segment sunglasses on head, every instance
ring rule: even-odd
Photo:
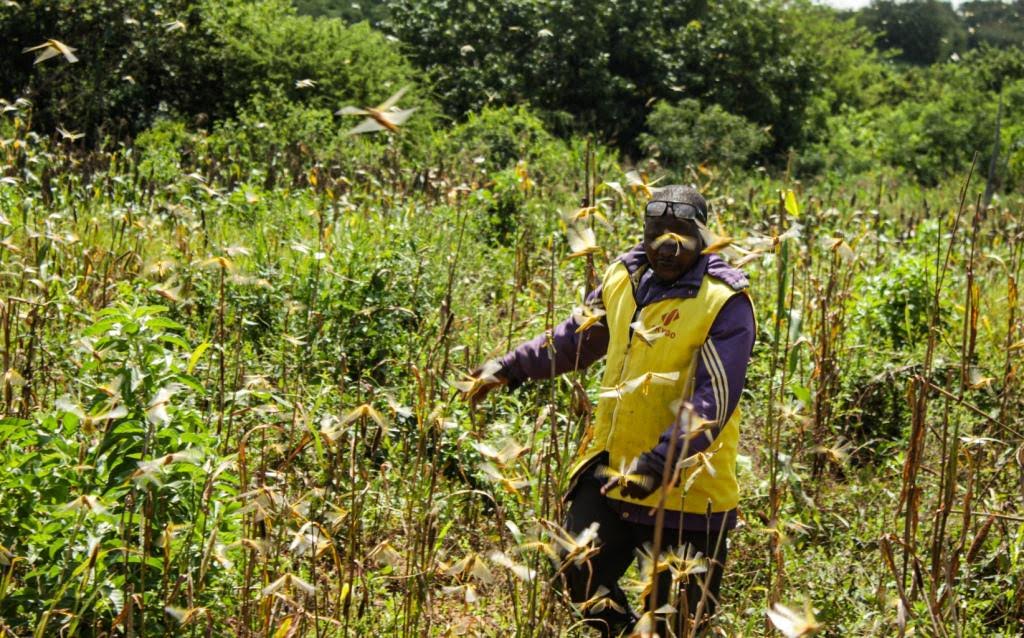
[[[645,208],[645,215],[649,217],[657,217],[669,214],[678,219],[685,220],[699,220],[702,216],[700,210],[691,204],[676,202],[672,202],[657,200],[653,200],[648,202]]]

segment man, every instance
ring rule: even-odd
[[[566,568],[567,589],[574,603],[583,603],[606,591],[611,603],[583,606],[587,623],[609,637],[629,628],[636,619],[618,582],[640,549],[655,542],[659,510],[661,520],[660,549],[686,559],[698,553],[710,559],[704,574],[679,560],[660,573],[655,602],[648,587],[644,607],[650,612],[670,603],[681,612],[669,617],[674,635],[685,635],[694,620],[701,625],[714,613],[725,560],[727,533],[735,526],[738,491],[735,470],[740,412],[738,405],[755,336],[755,324],[745,276],[716,255],[702,252],[710,244],[706,201],[695,189],[674,185],[655,190],[646,205],[643,241],[614,261],[587,302],[596,313],[605,312],[601,321],[580,332],[581,320],[574,317],[557,326],[551,336],[554,364],[545,334],[518,347],[500,359],[500,371],[476,393],[477,401],[499,384],[517,386],[527,380],[550,377],[607,357],[600,396],[593,424],[584,435],[572,473],[565,527],[574,535],[597,523],[597,552],[587,564]],[[662,620],[660,635],[668,636]],[[627,468],[624,474],[607,470]]]

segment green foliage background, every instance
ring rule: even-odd
[[[940,0],[878,1],[857,12],[839,13],[806,0],[651,3],[628,0],[594,0],[586,3],[532,0],[496,3],[454,0],[368,2],[260,0],[87,2],[33,2],[0,6],[0,53],[11,62],[0,69],[0,95],[34,101],[34,129],[51,136],[58,128],[86,133],[85,145],[94,148],[130,140],[160,118],[178,119],[192,129],[212,130],[255,108],[282,113],[290,108],[321,109],[326,115],[347,104],[372,105],[408,84],[430,89],[411,91],[403,106],[421,108],[420,130],[465,120],[486,106],[528,106],[558,138],[588,133],[614,146],[635,162],[654,156],[670,170],[709,161],[724,166],[788,169],[804,176],[893,170],[932,185],[969,165],[976,151],[983,167],[994,149],[996,112],[1001,95],[1004,103],[995,181],[1010,189],[1020,180],[1019,82],[1024,76],[1019,3],[969,1],[956,10]],[[76,48],[80,62],[68,65],[55,59],[36,66],[26,50],[52,37]],[[671,152],[682,126],[689,129],[681,147]]]
[[[23,1],[0,8],[0,342],[3,346],[0,433],[0,630],[13,635],[430,635],[459,633],[544,635],[571,630],[577,617],[545,580],[498,572],[497,549],[547,575],[555,566],[525,541],[552,541],[536,526],[559,517],[567,463],[599,382],[584,372],[501,396],[477,412],[455,398],[460,374],[568,315],[584,296],[591,263],[567,259],[567,225],[583,223],[596,232],[596,271],[639,238],[638,212],[652,181],[693,182],[712,202],[715,230],[737,240],[733,260],[746,260],[761,327],[744,403],[744,528],[735,534],[721,631],[746,635],[765,634],[764,607],[775,601],[810,602],[825,631],[840,635],[1019,635],[1024,616],[1020,373],[1021,186],[1024,182],[1024,57],[1020,2],[877,1],[864,10],[843,14],[805,0],[648,3],[637,0],[388,1],[286,0]],[[336,113],[343,106],[372,107],[405,88],[398,106],[417,109],[397,132],[349,135],[361,118]],[[495,476],[480,467],[510,437],[530,447]],[[34,59],[26,50],[52,38],[74,48],[79,62]],[[900,498],[921,423],[928,425],[912,502]],[[471,555],[492,566],[492,581],[454,567]],[[926,420],[915,410],[914,391],[933,404]]]

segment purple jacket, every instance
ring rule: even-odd
[[[717,422],[711,434],[716,436],[736,407],[744,386],[747,367],[755,338],[755,324],[752,305],[746,294],[736,294],[726,302],[714,320],[707,339],[715,347],[703,349],[697,365],[694,392],[688,399],[700,417]],[[748,287],[749,282],[742,272],[730,266],[717,255],[704,255],[680,279],[667,283],[659,281],[649,268],[643,246],[639,244],[618,258],[631,274],[645,268],[635,292],[638,308],[668,298],[687,298],[696,296],[705,275],[721,280],[737,291]],[[607,353],[609,334],[605,318],[580,334],[575,333],[581,322],[574,315],[553,330],[554,372],[558,374],[587,367]],[[521,345],[500,359],[503,374],[513,388],[527,380],[549,378],[553,370],[545,334]],[[666,511],[666,527],[694,529],[733,527],[735,523],[735,510],[711,518],[685,513],[677,518]],[[659,441],[641,457],[641,465],[658,475],[667,458],[673,424],[668,423]],[[609,499],[609,504],[628,515],[629,520],[652,523],[653,518],[646,507]],[[712,438],[700,435],[689,442],[688,453],[702,452],[711,444]],[[602,308],[601,288],[588,295],[586,303],[594,309]],[[706,352],[717,352],[717,357],[707,357]],[[680,441],[677,455],[682,452]]]

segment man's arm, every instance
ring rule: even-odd
[[[745,383],[746,373],[755,337],[755,326],[752,303],[746,294],[737,294],[728,300],[718,313],[707,338],[700,350],[693,393],[689,400],[697,416],[711,422],[706,426],[706,430],[687,439],[688,432],[676,433],[677,449],[673,457],[677,462],[684,449],[688,456],[706,450],[731,416],[737,405]],[[669,449],[676,423],[672,423],[665,431],[654,448],[641,456],[638,470],[660,477],[669,454]]]
[[[582,323],[575,314],[554,328],[551,339],[554,353],[554,374],[558,375],[576,369],[584,369],[604,356],[608,349],[609,335],[606,321],[604,317],[584,330],[577,333]],[[515,348],[500,359],[501,370],[498,374],[506,380],[511,388],[515,388],[527,380],[550,378],[552,374],[552,360],[547,335],[543,334]],[[585,303],[594,313],[603,313],[602,289],[599,287],[588,295]]]

